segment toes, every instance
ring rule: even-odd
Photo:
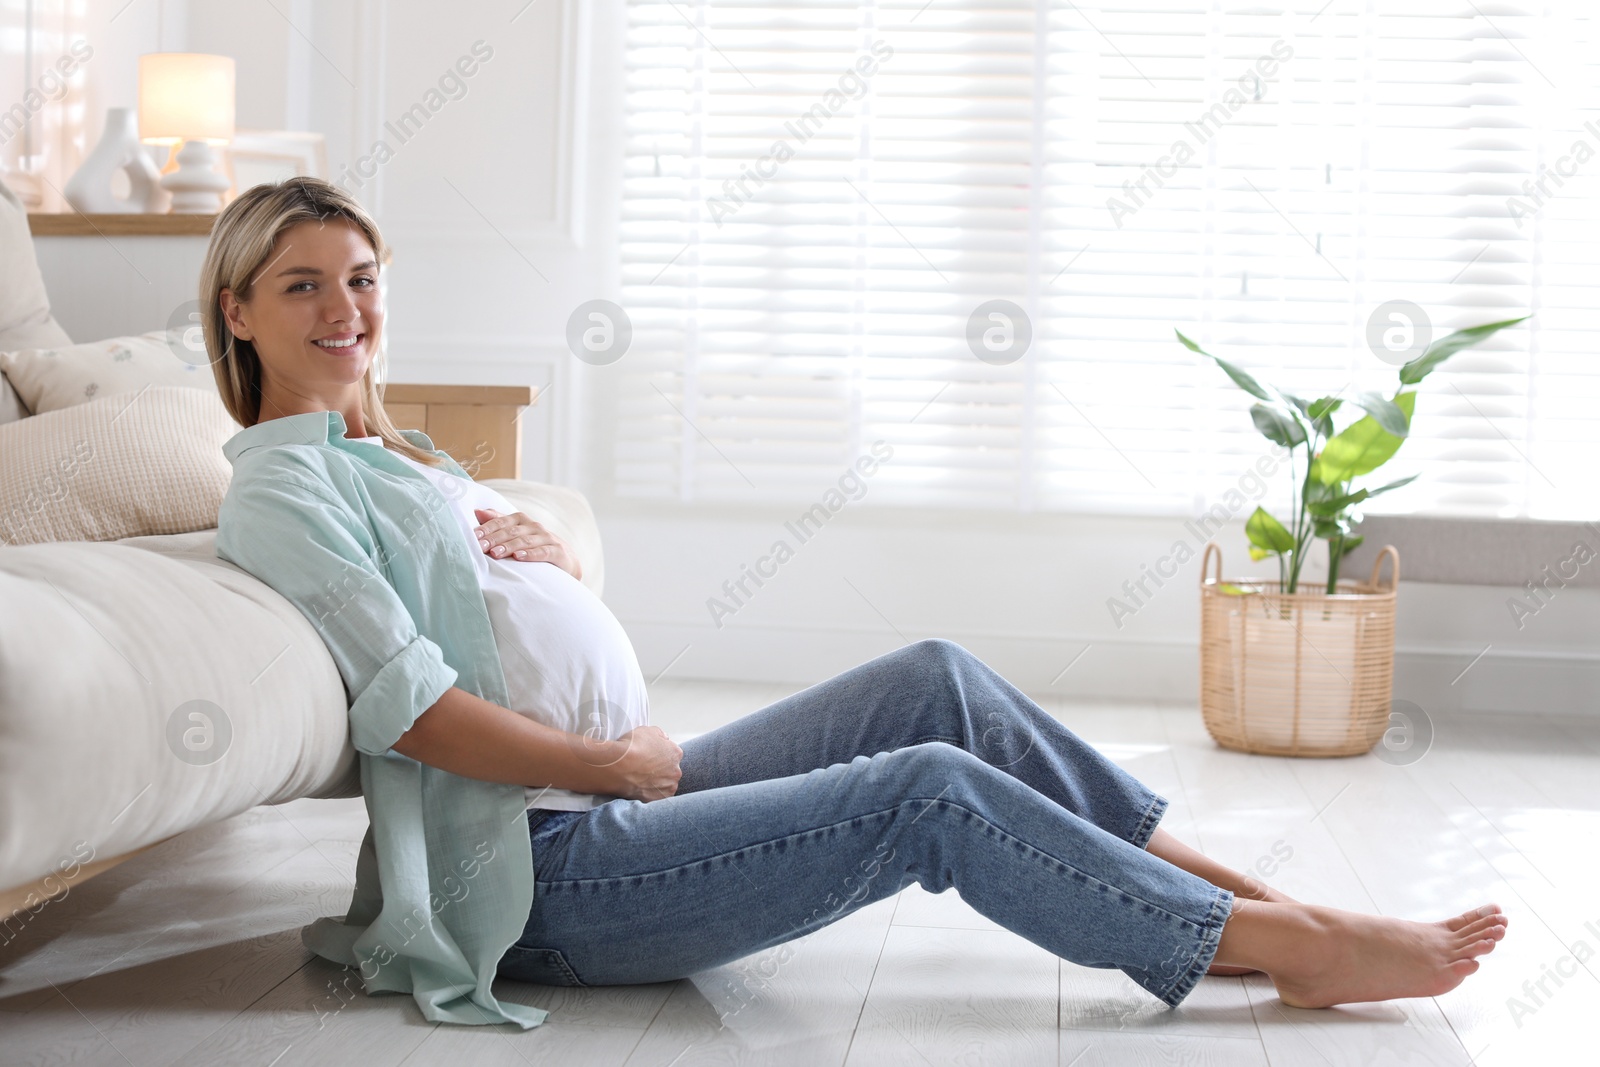
[[[1464,940],[1474,940],[1481,937],[1493,938],[1497,940],[1503,937],[1506,929],[1506,925],[1503,916],[1492,916],[1479,920],[1456,931],[1459,937]]]
[[[1463,960],[1470,960],[1493,951],[1496,945],[1496,941],[1488,938],[1481,938],[1466,943],[1458,947],[1456,954],[1457,958],[1456,962]]]
[[[1490,903],[1465,912],[1444,922],[1447,928],[1453,931],[1459,931],[1473,923],[1485,918],[1501,914],[1499,905]]]
[[[1477,959],[1464,959],[1455,961],[1447,966],[1447,971],[1459,981],[1475,973],[1481,966]]]
[[[1476,950],[1476,946],[1484,944],[1494,945],[1503,937],[1503,933],[1498,927],[1489,930],[1465,932],[1456,940],[1453,953],[1458,959],[1463,955],[1474,955],[1479,954]]]

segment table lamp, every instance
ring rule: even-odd
[[[171,213],[215,213],[221,211],[223,196],[230,186],[229,178],[213,169],[215,158],[211,145],[226,145],[235,134],[235,63],[233,57],[194,53],[153,53],[139,56],[139,126],[141,142],[174,147],[167,166],[177,165],[161,178],[161,185],[172,193]]]

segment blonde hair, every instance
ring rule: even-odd
[[[202,332],[219,392],[231,416],[244,427],[254,426],[261,416],[262,364],[252,342],[233,336],[220,303],[220,292],[226,288],[243,304],[251,299],[255,279],[285,231],[303,222],[342,218],[357,227],[369,242],[380,266],[392,258],[375,222],[353,197],[336,185],[315,177],[295,177],[284,181],[258,184],[240,193],[217,217],[201,271],[199,295]],[[368,432],[377,434],[386,446],[401,454],[438,468],[444,459],[414,445],[401,434],[384,409],[377,385],[384,357],[380,351],[370,363],[361,381],[362,418]]]

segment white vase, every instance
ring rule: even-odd
[[[146,153],[138,138],[135,112],[129,108],[108,108],[103,136],[66,185],[64,195],[69,204],[83,213],[164,213],[171,195],[161,186],[159,170]],[[130,191],[125,199],[115,196],[112,186],[113,177],[119,169],[126,174]]]

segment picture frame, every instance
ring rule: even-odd
[[[230,201],[242,190],[257,184],[298,176],[327,177],[327,158],[325,136],[319,132],[303,131],[239,129],[223,153],[230,186],[225,199]]]

